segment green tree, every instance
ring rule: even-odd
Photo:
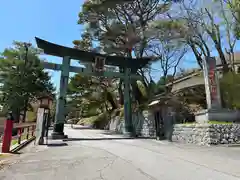
[[[174,11],[169,13],[169,17],[172,21],[163,22],[161,20],[152,25],[156,27],[155,31],[159,33],[162,37],[168,39],[170,38],[176,41],[181,42],[186,44],[195,56],[196,59],[200,67],[202,67],[202,63],[207,57],[212,56],[212,51],[217,51],[219,58],[219,60],[223,66],[225,72],[231,71],[233,66],[228,66],[229,62],[232,65],[234,62],[234,50],[236,42],[236,38],[234,35],[234,21],[232,21],[235,14],[226,8],[227,4],[224,0],[218,0],[210,2],[209,6],[206,7],[204,4],[200,4],[195,1],[189,1],[191,0],[181,3],[179,7],[179,13],[175,13]]]
[[[117,88],[113,80],[108,81],[104,78],[105,79],[100,80],[96,77],[90,77],[82,76],[79,74],[77,74],[72,77],[68,86],[68,98],[70,99],[68,103],[69,107],[69,112],[78,111],[82,112],[80,113],[82,117],[86,117],[93,116],[99,114],[103,112],[112,111],[117,108],[118,108],[118,104],[116,98],[116,94],[115,92]]]
[[[240,96],[239,92],[240,84],[240,75],[232,72],[229,72],[225,74],[224,75],[220,80],[221,93],[222,97],[223,104],[226,108],[235,109],[240,109]]]
[[[215,2],[219,2],[229,9],[232,15],[231,22],[235,23],[234,24],[234,33],[235,35],[239,40],[240,36],[240,1],[238,0],[215,0]]]
[[[78,22],[80,25],[87,24],[86,29],[82,36],[82,40],[74,40],[75,47],[86,50],[93,50],[93,42],[98,42],[100,47],[97,49],[109,55],[130,56],[134,55],[139,58],[146,56],[148,56],[145,51],[149,44],[149,40],[154,36],[149,29],[149,23],[157,19],[169,10],[172,4],[172,1],[148,0],[134,0],[132,1],[88,1],[84,4],[80,13]],[[132,81],[133,96],[140,102],[146,102],[146,99],[142,96],[141,89],[139,89],[136,81]],[[150,66],[149,67],[137,70],[142,77],[142,82],[146,89],[148,88],[150,82],[147,73],[149,72]],[[123,104],[123,99],[122,80],[119,81],[118,91],[120,95],[120,100]],[[91,48],[86,48],[87,44]]]
[[[162,76],[156,84],[154,91],[155,94],[167,93],[170,92],[171,88],[169,87],[168,89],[165,85],[168,83],[171,83],[173,81],[173,77],[175,76],[169,75],[165,76],[167,77],[163,76]]]
[[[2,101],[3,105],[13,112],[17,121],[19,120],[20,114],[23,111],[23,120],[25,120],[26,112],[31,107],[30,104],[31,102],[36,101],[36,98],[44,93],[49,94],[53,94],[54,88],[50,81],[50,77],[47,72],[42,71],[45,69],[41,66],[39,55],[40,51],[36,48],[30,45],[26,53],[26,44],[19,42],[14,42],[12,48],[7,48],[1,53],[0,60],[0,73],[1,83]]]

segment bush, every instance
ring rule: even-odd
[[[236,74],[232,72],[231,72],[224,74],[223,78],[221,78],[220,83],[222,99],[223,104],[225,108],[236,109],[240,109],[240,92],[239,94],[240,86],[240,74]]]
[[[109,117],[110,117],[108,112],[107,112],[100,114],[96,116],[93,116],[81,119],[77,124],[79,124],[90,125],[96,128],[100,128],[100,129],[104,128],[107,123],[108,123],[110,119]]]
[[[82,118],[77,124],[91,125],[93,125],[96,120],[97,120],[98,116],[91,116],[93,117]]]

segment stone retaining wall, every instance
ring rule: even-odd
[[[152,114],[148,113],[148,111],[142,111],[144,112],[140,112],[137,114],[133,115],[133,125],[137,135],[143,137],[155,137],[156,134],[155,129],[154,119]],[[109,125],[109,130],[118,133],[124,133],[124,119],[118,116],[112,119]]]
[[[175,141],[185,143],[189,143],[201,145],[226,144],[233,144],[240,143],[240,124],[209,124],[205,123],[207,124],[178,124],[174,126],[173,137],[173,141]]]

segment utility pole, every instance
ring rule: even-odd
[[[24,64],[24,68],[26,68],[28,61],[28,52],[29,48],[31,45],[31,43],[28,43],[24,42],[25,53]]]
[[[21,72],[22,76],[21,80],[23,80],[23,77],[25,77],[25,71],[27,67],[28,63],[28,55],[29,47],[33,44],[24,42],[25,53],[24,62],[23,72],[22,73]],[[27,110],[28,104],[28,99],[29,101],[28,96],[24,101],[24,105],[23,109],[24,107],[23,117],[22,121],[25,122]]]

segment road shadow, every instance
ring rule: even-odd
[[[11,152],[10,150],[10,154],[16,155],[20,155],[24,153],[22,152],[18,152],[20,151],[16,152]]]
[[[109,131],[107,130],[102,132],[99,134],[110,135],[123,135],[121,133],[114,131]]]
[[[113,131],[105,131],[100,134],[109,135],[122,135],[120,133]]]
[[[91,127],[71,127],[72,129],[76,129],[87,130],[95,130]]]
[[[47,147],[59,147],[68,146],[68,144],[66,143],[50,143],[45,145],[47,145]]]
[[[114,131],[113,131],[106,130],[102,132],[99,134],[108,135],[119,135],[120,136],[124,134]],[[135,135],[135,139],[156,139],[156,137],[146,137],[137,135],[136,137]]]

